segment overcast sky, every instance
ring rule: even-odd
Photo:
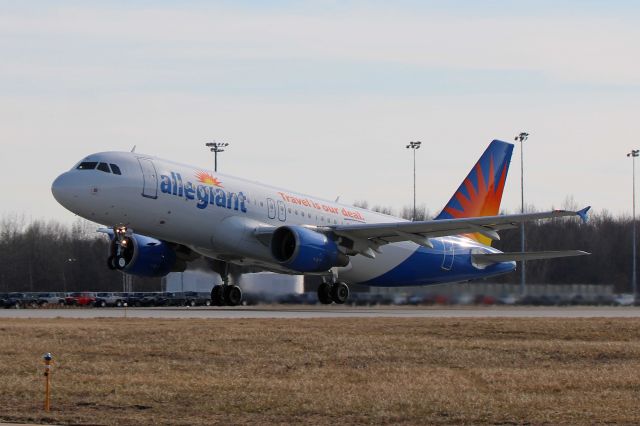
[[[438,213],[492,138],[510,141],[520,130],[532,133],[525,147],[525,200],[540,209],[561,206],[568,195],[578,203],[624,215],[631,212],[631,161],[624,156],[630,149],[640,147],[640,3],[632,1],[441,1],[212,2],[208,1],[82,1],[0,1],[0,118],[2,199],[0,213],[23,213],[30,217],[73,221],[73,215],[57,205],[49,190],[54,178],[90,152],[130,149],[212,169],[213,159],[203,144],[214,139],[232,144],[219,159],[222,172],[331,199],[340,195],[343,202],[361,201],[398,208],[412,203],[412,156],[405,146],[411,139],[424,142],[417,154],[417,199],[434,213]],[[516,148],[502,206],[512,212],[520,208],[519,152]]]

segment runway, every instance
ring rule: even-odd
[[[38,319],[71,318],[85,319],[100,318],[124,318],[191,319],[259,319],[364,318],[540,318],[640,318],[640,308],[632,307],[423,307],[362,307],[340,306],[253,306],[248,307],[144,308],[124,308],[20,309],[0,309],[0,318],[34,318]]]

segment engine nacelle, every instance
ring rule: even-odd
[[[326,235],[300,226],[284,226],[277,229],[273,234],[270,247],[272,255],[277,261],[287,268],[300,272],[323,272],[335,267],[341,267],[349,264],[349,258],[339,250],[337,244]]]
[[[168,244],[160,240],[137,234],[127,235],[120,244],[121,246],[120,254],[117,256],[117,244],[113,237],[113,233],[110,233],[111,240],[110,252],[114,267],[128,274],[150,277],[155,277],[164,276],[173,271],[180,270],[175,268],[182,262],[177,262],[176,253]]]

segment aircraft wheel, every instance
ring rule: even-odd
[[[322,304],[331,304],[332,302],[331,289],[331,285],[328,283],[324,283],[323,281],[318,288],[317,294],[319,302]]]
[[[234,286],[225,286],[224,297],[227,306],[235,306],[239,305],[242,301],[242,291],[239,286],[232,285]]]
[[[348,300],[349,294],[349,288],[345,283],[341,282],[336,282],[331,288],[331,298],[335,303],[340,304],[344,304]]]
[[[223,306],[224,304],[223,295],[223,291],[222,286],[218,285],[216,285],[212,288],[211,295],[211,304],[215,306]]]
[[[225,291],[224,298],[228,306],[236,306],[242,303],[242,291],[239,286],[234,285],[232,286],[226,286]]]

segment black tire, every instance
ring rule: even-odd
[[[224,305],[223,292],[222,286],[218,285],[216,285],[212,288],[211,295],[211,304],[215,306],[222,306]]]
[[[116,265],[115,258],[114,256],[109,256],[107,259],[107,265],[110,270],[115,270],[117,269]]]
[[[107,305],[106,301],[103,300],[99,302],[99,306],[104,308],[104,307],[108,306]]]
[[[123,305],[123,301],[121,300],[117,300],[115,305],[117,306],[115,307],[122,307]]]
[[[318,288],[317,294],[319,302],[322,304],[330,304],[332,303],[331,290],[332,286],[328,283],[327,283],[322,282]]]
[[[195,307],[196,305],[196,301],[194,300],[189,300],[187,303],[187,305],[191,307]]]
[[[232,286],[226,286],[225,291],[224,298],[228,306],[236,306],[242,303],[242,289],[238,286],[234,285]]]
[[[332,286],[331,291],[331,297],[334,302],[338,304],[344,304],[348,300],[349,296],[349,289],[346,284],[341,282],[337,282]]]
[[[209,299],[207,299],[204,303],[205,306],[211,306],[211,300]]]

